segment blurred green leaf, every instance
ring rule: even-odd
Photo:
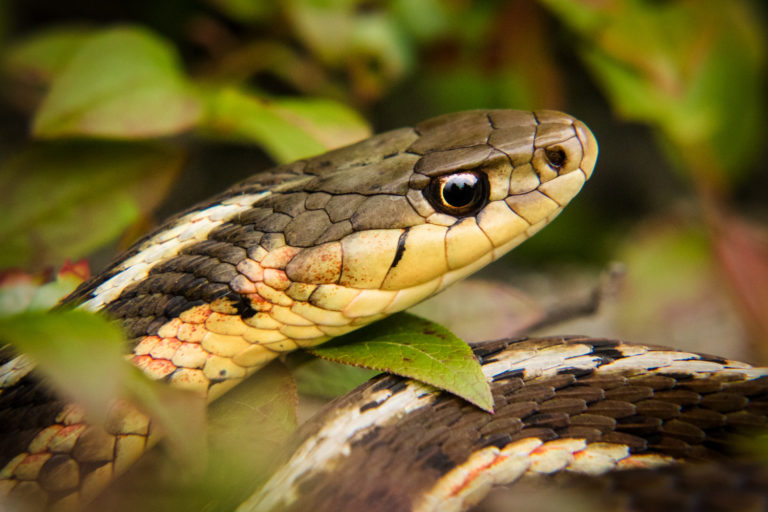
[[[680,349],[719,354],[736,359],[745,359],[744,332],[736,312],[729,300],[721,278],[715,272],[714,260],[705,228],[700,223],[687,221],[669,212],[666,216],[643,223],[625,236],[624,245],[617,254],[617,259],[625,263],[627,270],[617,314],[621,336],[626,339],[637,339],[649,344],[671,345]]]
[[[764,123],[765,104],[764,100],[765,38],[748,2],[737,0],[726,2],[715,0],[664,3],[624,0],[603,4],[573,0],[540,0],[566,24],[580,34],[582,55],[617,110],[628,119],[643,121],[655,126],[673,144],[672,158],[683,163],[696,179],[704,179],[710,184],[730,183],[740,178],[759,148],[760,125]]]
[[[38,32],[15,43],[4,52],[4,68],[9,75],[26,82],[32,81],[40,83],[48,83],[65,69],[72,58],[82,47],[94,33],[93,29],[82,26],[58,26]]]
[[[386,320],[353,332],[327,344],[309,350],[313,355],[336,362],[378,370],[418,380],[452,393],[487,411],[492,411],[493,403],[489,386],[476,359],[468,345],[445,328],[421,318],[405,313],[400,313]]]
[[[204,464],[206,421],[206,401],[199,394],[174,388],[165,383],[152,380],[145,375],[137,368],[129,364],[121,357],[122,368],[119,377],[111,376],[112,380],[118,378],[118,388],[119,396],[127,398],[154,421],[167,442],[171,445],[173,454],[179,461],[190,465],[196,469]],[[89,365],[99,367],[101,359],[92,358]],[[84,371],[90,371],[87,367]]]
[[[324,398],[334,398],[342,395],[352,390],[380,373],[379,371],[335,363],[331,361],[317,358],[309,361],[296,368],[293,373],[300,394]]]
[[[277,162],[284,163],[322,153],[330,149],[361,140],[370,134],[367,124],[356,112],[341,104],[330,100],[309,98],[303,99],[267,99],[235,89],[229,88],[214,92],[210,96],[208,117],[204,120],[203,128],[215,135],[255,142],[264,148]]]
[[[201,114],[198,98],[180,70],[178,60],[172,47],[150,32],[139,28],[122,27],[108,30],[92,37],[77,51],[65,68],[55,79],[35,118],[33,129],[36,136],[47,138],[74,136],[88,136],[129,139],[162,136],[183,132],[196,124]]]
[[[222,12],[231,18],[240,22],[247,23],[251,23],[263,21],[271,16],[273,16],[279,5],[279,3],[273,0],[208,0],[208,2],[216,7]]]
[[[0,330],[4,342],[9,342],[21,352],[32,358],[45,375],[51,379],[55,388],[83,405],[89,413],[102,419],[127,378],[130,367],[124,360],[125,347],[123,335],[118,327],[106,319],[80,310],[62,312],[28,312],[0,318]]]
[[[205,451],[197,454],[197,462],[203,461],[206,465],[202,468],[160,456],[154,458],[144,457],[140,463],[142,467],[125,475],[100,497],[93,510],[125,511],[150,510],[233,510],[267,478],[284,445],[296,427],[296,386],[284,366],[278,363],[272,363],[214,402],[209,408],[208,441]]]
[[[59,265],[69,258],[78,259],[116,237],[142,213],[147,214],[165,195],[182,162],[182,155],[178,150],[156,145],[112,143],[94,144],[57,144],[36,146],[18,155],[0,167],[0,201],[8,213],[0,218],[0,237],[3,241],[3,249],[0,253],[0,268],[15,266],[35,269],[50,265]]]
[[[57,312],[34,311],[0,318],[0,329],[4,341],[9,342],[20,352],[33,361],[37,370],[50,380],[56,390],[71,400],[83,406],[92,422],[102,423],[118,398],[128,399],[153,418],[173,445],[178,456],[187,461],[194,460],[199,454],[205,426],[205,401],[199,395],[175,389],[147,378],[142,372],[125,361],[125,338],[117,325],[105,318],[80,310]]]
[[[376,99],[415,64],[416,47],[391,12],[383,6],[373,4],[368,8],[360,8],[357,2],[346,0],[320,1],[314,0],[293,0],[286,2],[285,13],[299,39],[329,67],[345,70],[351,80],[354,95],[364,100]]]
[[[415,2],[411,0],[393,0],[391,3],[393,12],[399,22],[417,39],[424,42],[446,33],[451,28],[451,15],[448,4],[439,0],[422,0]]]
[[[0,317],[13,315],[24,312],[37,311],[46,311],[53,307],[64,297],[73,291],[84,279],[73,273],[59,273],[53,281],[41,285],[30,276],[21,276],[17,279],[0,284]]]

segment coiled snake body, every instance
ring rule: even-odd
[[[214,399],[283,353],[317,344],[415,304],[497,258],[541,229],[574,197],[591,174],[598,153],[595,139],[583,123],[561,113],[495,110],[452,114],[376,136],[351,146],[261,173],[167,221],[67,298],[65,304],[107,314],[120,321],[133,339],[131,360],[149,376]],[[126,470],[158,437],[151,420],[130,406],[119,402],[109,413],[104,427],[88,425],[79,406],[61,401],[38,380],[28,359],[4,347],[0,357],[0,500],[66,509],[90,501],[112,478]],[[502,426],[471,425],[481,412],[463,409],[461,422],[474,428],[491,453],[459,436],[454,444],[465,448],[451,451],[443,444],[422,443],[420,450],[436,451],[425,459],[439,480],[415,479],[396,506],[426,510],[442,502],[460,508],[476,502],[466,492],[478,487],[476,478],[463,478],[463,467],[476,476],[497,463],[475,466],[478,457],[496,457],[508,447],[529,462],[535,450],[559,437],[565,450],[576,453],[572,439],[580,438],[581,451],[601,461],[619,459],[611,449],[624,445],[635,451],[634,439],[609,436],[583,412],[586,422],[563,427],[562,418],[576,416],[576,403],[590,408],[591,402],[579,394],[550,396],[539,390],[535,406],[519,405]],[[373,384],[361,392],[371,404],[357,415],[386,422],[426,406],[437,412],[441,400],[412,382],[388,388]],[[298,459],[242,507],[297,506],[297,483],[325,463]],[[557,382],[575,379],[591,357],[587,352],[573,356],[576,344],[541,341],[525,349],[569,361],[555,371]],[[556,366],[511,366],[497,374],[486,357],[486,373],[515,387],[521,377]],[[735,393],[753,403],[763,388],[757,370],[743,370],[739,378],[756,386]],[[641,357],[614,362],[623,371],[646,373],[654,369]],[[334,430],[333,442],[343,447],[373,422],[356,430]],[[327,418],[308,442],[318,444],[334,420]],[[501,401],[528,404],[531,385],[519,397]],[[431,436],[435,441],[461,430],[450,427]],[[519,347],[500,350],[499,362],[511,356]],[[507,477],[482,477],[498,483],[514,480]],[[604,451],[587,449],[598,439]],[[619,382],[617,393],[632,387]],[[694,371],[674,364],[674,371]],[[556,400],[542,409],[544,399]],[[638,461],[627,453],[623,460]]]

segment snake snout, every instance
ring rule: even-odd
[[[580,167],[581,170],[585,175],[588,180],[591,177],[597,158],[599,150],[597,141],[591,130],[581,121],[575,121],[574,126],[578,139],[581,145],[583,154]]]

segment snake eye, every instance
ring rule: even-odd
[[[482,172],[469,171],[439,176],[432,179],[427,192],[430,203],[438,210],[453,216],[465,216],[473,214],[486,204],[489,194],[489,188],[486,175]]]
[[[567,161],[567,157],[565,151],[559,147],[549,148],[545,150],[545,154],[547,159],[553,168],[559,169],[563,167]]]

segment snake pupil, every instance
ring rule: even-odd
[[[445,203],[451,206],[458,208],[465,206],[473,200],[475,193],[475,188],[477,184],[477,178],[473,175],[459,175],[453,177],[444,184],[442,193]]]
[[[470,215],[485,205],[489,194],[487,179],[483,173],[474,171],[467,171],[459,173],[439,176],[433,179],[430,186],[428,198],[435,208],[451,215],[458,216]]]

